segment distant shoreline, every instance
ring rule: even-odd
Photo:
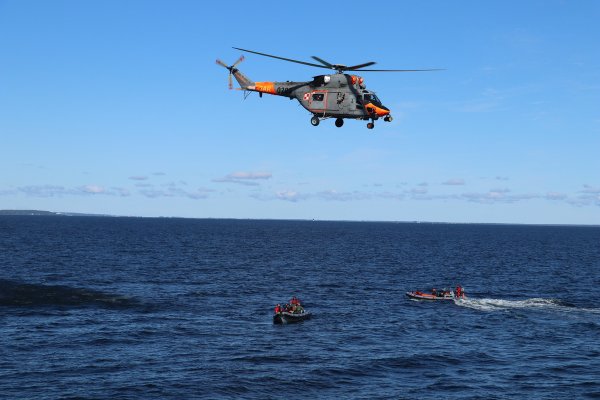
[[[0,216],[74,216],[107,217],[116,217],[112,215],[100,214],[79,213],[67,212],[55,212],[40,210],[0,210]]]
[[[378,223],[401,224],[443,225],[483,225],[506,226],[537,226],[560,227],[585,227],[598,228],[600,225],[591,224],[587,225],[583,224],[557,224],[549,223],[545,224],[541,223],[537,224],[525,223],[506,223],[484,222],[449,222],[427,221],[397,221],[391,220],[387,221],[383,220],[338,220],[316,219],[255,218],[226,218],[220,217],[216,218],[210,217],[189,217],[167,216],[127,216],[104,214],[81,213],[67,212],[56,212],[41,210],[0,210],[0,216],[39,216],[62,217],[93,217],[116,218],[133,218],[156,219],[176,219],[199,220],[227,220],[250,221],[286,221],[309,222],[330,222],[353,223]]]

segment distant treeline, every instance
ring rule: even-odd
[[[75,213],[65,212],[54,212],[39,210],[0,210],[0,216],[12,215],[21,216],[108,216],[110,215],[96,214]]]
[[[61,215],[61,214],[53,212],[48,211],[34,210],[0,210],[0,215],[45,215],[43,216],[50,215]]]

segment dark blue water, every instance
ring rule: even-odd
[[[242,398],[271,399],[321,398],[368,399],[407,398],[515,399],[600,398],[600,227],[577,227],[276,221],[204,220],[72,217],[0,217],[0,398],[114,398],[125,399]],[[282,326],[272,324],[272,307],[296,294],[314,315],[311,321]],[[463,284],[470,299],[456,303],[427,303],[408,300],[404,292]]]

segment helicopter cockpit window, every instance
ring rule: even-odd
[[[372,94],[366,94],[363,96],[364,98],[365,103],[367,103],[371,102],[377,104],[381,104],[380,100],[379,99],[375,94],[371,93]]]
[[[315,101],[323,101],[324,97],[324,94],[322,93],[317,93],[312,95],[312,100]]]

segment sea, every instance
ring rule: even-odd
[[[99,217],[1,216],[0,221],[0,399],[404,399],[427,398],[460,399],[600,399],[600,227],[409,223]],[[294,295],[300,299],[313,318],[296,324],[273,325],[273,307],[286,302]],[[413,301],[406,296],[407,291],[458,286],[464,287],[468,299],[442,302]]]

